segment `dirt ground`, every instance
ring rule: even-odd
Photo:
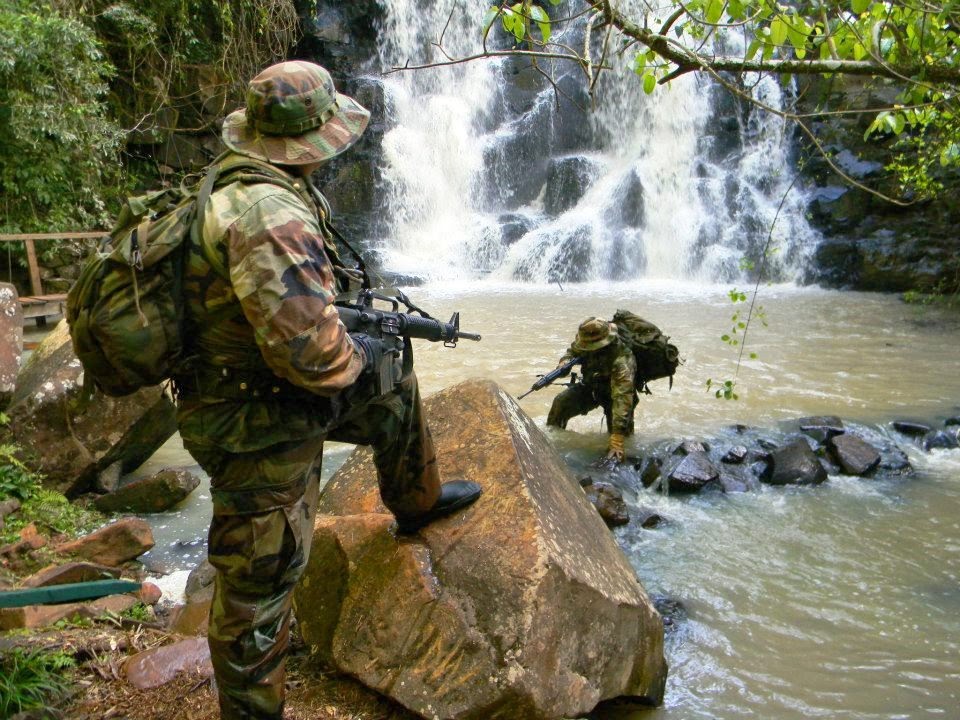
[[[72,675],[70,693],[46,714],[31,713],[30,718],[57,718],[65,720],[215,720],[220,717],[214,688],[211,679],[181,672],[173,681],[156,688],[141,690],[125,680],[122,667],[127,657],[148,648],[164,645],[177,639],[160,630],[132,624],[127,627],[97,626],[90,628],[73,628],[3,639],[2,647],[22,646],[34,649],[64,650],[74,656],[78,664]],[[325,673],[312,662],[304,647],[295,643],[288,662],[286,720],[417,720],[418,716],[368,690],[352,679]]]

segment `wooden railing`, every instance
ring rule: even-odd
[[[93,239],[105,237],[110,233],[106,231],[94,231],[92,232],[75,232],[16,234],[0,234],[0,242],[21,242],[25,244],[30,283],[31,295],[19,297],[24,319],[33,318],[38,326],[46,325],[46,317],[62,314],[66,294],[44,294],[35,244],[39,240],[62,239]]]
[[[0,242],[21,242],[25,243],[31,291],[33,296],[44,296],[35,246],[35,241],[39,240],[60,239],[90,239],[104,237],[110,233],[106,231],[94,231],[92,232],[72,232],[20,234],[0,234]]]

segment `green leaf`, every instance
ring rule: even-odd
[[[489,8],[484,17],[482,28],[482,36],[486,37],[488,34],[492,25],[500,14],[500,8],[495,6],[490,8]]]
[[[858,15],[862,13],[867,10],[873,0],[851,0],[851,7],[854,13]]]
[[[715,24],[721,19],[724,9],[724,0],[709,0],[705,12],[705,18],[708,23]]]
[[[530,7],[530,16],[533,21],[537,23],[541,33],[543,43],[545,44],[550,41],[551,31],[550,19],[545,10],[537,4]]]
[[[656,77],[652,71],[647,71],[643,77],[643,89],[646,94],[651,94],[654,90],[656,86],[657,82]]]
[[[757,39],[757,40],[752,41],[747,50],[746,55],[746,60],[751,60],[758,50],[762,47],[763,43],[761,40]]]
[[[778,16],[770,23],[770,32],[769,41],[775,45],[779,46],[784,44],[787,38],[788,32],[788,24],[782,19],[784,18]]]
[[[633,70],[636,74],[642,76],[644,73],[646,66],[646,53],[640,53],[635,57]]]

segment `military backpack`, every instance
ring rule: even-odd
[[[648,392],[647,383],[655,379],[669,378],[671,389],[675,371],[681,362],[678,348],[669,341],[669,336],[665,336],[656,325],[627,310],[617,310],[611,321],[617,325],[619,339],[632,350],[636,361],[635,387],[639,391]]]
[[[65,314],[76,354],[84,367],[84,386],[88,393],[96,387],[109,396],[122,396],[167,380],[185,363],[183,281],[187,252],[192,240],[209,256],[205,243],[200,242],[204,208],[215,187],[238,179],[278,184],[292,190],[288,181],[269,165],[247,158],[235,157],[225,162],[212,164],[201,182],[193,186],[181,185],[126,199],[109,236],[98,250],[88,258],[67,297]],[[207,257],[214,269],[225,272],[217,258]]]

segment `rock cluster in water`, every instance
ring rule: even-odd
[[[611,527],[624,523],[615,517],[627,507],[622,501],[622,490],[636,494],[643,489],[667,494],[682,493],[689,494],[711,489],[728,493],[760,490],[763,485],[819,485],[833,476],[850,476],[872,479],[906,476],[914,472],[903,446],[910,444],[925,451],[960,448],[960,417],[948,418],[938,425],[905,420],[891,422],[889,435],[870,427],[848,423],[835,416],[820,416],[788,421],[775,431],[736,425],[723,435],[711,440],[664,441],[649,447],[642,457],[629,458],[627,463],[611,471],[590,469],[580,483],[588,488],[599,485],[605,492],[591,494],[591,498]],[[647,527],[656,525],[648,520],[655,513],[644,511],[640,516],[629,518]]]

